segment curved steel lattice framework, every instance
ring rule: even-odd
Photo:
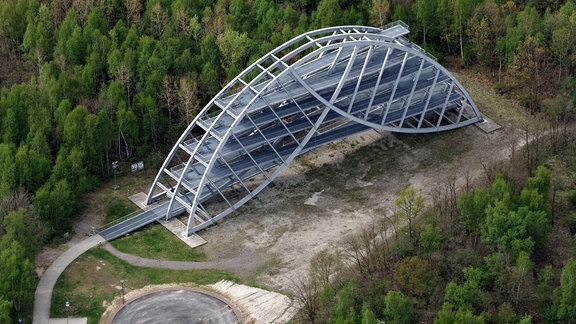
[[[170,199],[165,212],[166,219],[185,213],[189,214],[185,236],[189,235],[226,216],[253,197],[271,182],[296,156],[328,143],[370,129],[395,132],[416,133],[436,132],[453,129],[481,121],[482,117],[471,98],[460,83],[432,57],[402,36],[410,32],[404,23],[397,23],[387,28],[345,26],[322,29],[306,33],[291,40],[264,56],[241,73],[214,97],[187,128],[169,154],[156,177],[147,197],[148,204],[166,197]],[[263,180],[255,185],[247,180],[257,175]],[[215,198],[218,204],[206,204]]]

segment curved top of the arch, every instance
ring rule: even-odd
[[[457,79],[421,48],[403,37],[410,31],[405,24],[400,22],[381,28],[358,26],[339,26],[308,32],[289,41],[262,57],[237,76],[208,103],[184,132],[169,154],[154,181],[147,198],[147,204],[167,197],[169,202],[163,213],[167,219],[180,214],[188,214],[186,235],[190,235],[224,217],[253,197],[275,178],[295,157],[325,144],[371,129],[394,132],[423,133],[450,130],[482,121],[482,117],[471,97]]]

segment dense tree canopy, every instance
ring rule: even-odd
[[[118,160],[124,164],[162,154],[206,103],[229,81],[253,61],[287,40],[308,30],[334,25],[369,24],[379,26],[400,18],[411,26],[409,37],[441,60],[455,57],[461,66],[479,65],[491,76],[499,91],[515,97],[532,112],[557,112],[558,108],[547,104],[546,97],[565,103],[558,117],[572,118],[576,101],[574,75],[576,64],[576,5],[574,1],[428,0],[317,0],[280,1],[266,0],[201,0],[93,0],[89,1],[37,0],[6,0],[0,2],[0,57],[3,63],[0,76],[0,192],[10,197],[16,192],[25,191],[33,205],[4,218],[8,227],[39,222],[49,229],[46,237],[53,237],[71,230],[71,216],[81,207],[82,196],[100,181],[112,176],[111,163]],[[545,245],[549,229],[550,212],[545,208],[550,180],[537,175],[516,198],[501,180],[489,190],[465,194],[459,201],[464,228],[474,239],[474,245],[483,243],[495,253],[506,255],[507,265],[514,264],[521,254]],[[10,304],[13,310],[28,302],[28,279],[19,276],[28,274],[30,265],[12,261],[22,254],[33,259],[27,243],[3,230],[0,235],[3,240],[2,258],[16,280],[22,280],[20,290],[0,294],[0,311]],[[421,197],[408,188],[397,200],[399,216],[410,224],[409,235],[413,244],[420,238],[421,246],[433,255],[443,240],[436,227],[432,225],[419,237],[412,222],[421,213]],[[353,317],[371,322],[370,311],[382,318],[382,311],[365,306],[365,312],[358,306]],[[446,305],[445,315],[468,316],[468,311]],[[8,284],[2,284],[1,289],[12,290]]]

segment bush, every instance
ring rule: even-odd
[[[576,235],[576,216],[572,216],[568,223],[569,230],[572,235]]]
[[[576,206],[576,189],[572,189],[569,194],[568,197],[568,199],[573,206]]]

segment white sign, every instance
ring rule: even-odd
[[[134,172],[139,171],[144,169],[144,163],[145,162],[141,161],[133,164],[131,164],[131,171]]]

